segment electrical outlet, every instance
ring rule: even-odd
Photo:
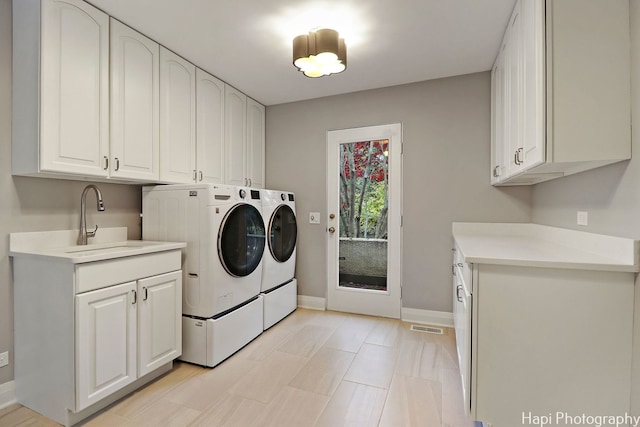
[[[4,351],[6,352],[0,353],[0,367],[2,367],[8,365],[9,361],[9,358],[8,351]]]
[[[577,225],[587,226],[588,224],[588,212],[584,211],[578,211],[577,214]]]
[[[320,213],[318,212],[310,212],[309,215],[309,223],[314,224],[320,224]]]

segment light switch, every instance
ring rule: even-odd
[[[309,223],[312,224],[320,224],[320,213],[318,212],[310,212],[309,215]]]

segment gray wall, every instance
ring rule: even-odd
[[[576,229],[593,232],[640,239],[640,138],[634,131],[632,151],[634,158],[628,161],[552,181],[535,186],[532,195],[532,220],[537,223]],[[632,113],[632,126],[634,130],[640,129],[640,1],[630,0],[631,19]],[[640,300],[639,281],[637,278],[635,295],[634,356],[632,403],[632,412],[640,416]],[[589,215],[589,226],[576,226],[577,210],[587,211]]]
[[[404,152],[403,175],[403,307],[448,312],[452,312],[451,269],[451,221],[528,222],[530,218],[530,188],[492,188],[489,183],[490,147],[490,73],[480,73],[267,107],[266,116],[266,165],[267,187],[296,192],[296,208],[299,220],[299,233],[297,273],[300,295],[325,297],[327,284],[326,263],[326,134],[328,130],[401,122],[403,126]],[[321,212],[321,225],[308,224],[308,218],[311,211]]]
[[[11,23],[11,0],[0,0],[0,235],[3,239],[0,243],[0,352],[10,350],[10,365],[0,368],[0,385],[13,379],[13,298],[11,268],[10,260],[8,256],[8,234],[12,232],[70,229],[77,229],[79,221],[79,202],[82,189],[88,183],[59,180],[19,177],[11,177],[11,54],[12,50]],[[109,184],[98,184],[103,194],[106,211],[100,214],[94,211],[95,204],[91,202],[88,209],[87,222],[90,227],[97,224],[101,227],[129,226],[129,239],[140,239],[140,228],[141,190],[139,186],[133,186]]]

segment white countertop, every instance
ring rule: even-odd
[[[10,233],[9,255],[14,257],[19,256],[47,258],[77,264],[152,253],[185,248],[187,243],[181,242],[166,242],[135,240],[127,240],[127,227],[122,227],[99,229],[95,238],[91,238],[91,243],[87,245],[77,245],[78,230],[64,230],[40,232]]]
[[[527,223],[452,223],[452,232],[457,245],[465,262],[470,263],[556,268],[629,272],[640,272],[639,257],[639,244],[638,240],[610,236]]]

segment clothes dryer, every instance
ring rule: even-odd
[[[262,190],[262,209],[263,217],[266,227],[267,247],[264,254],[261,290],[264,297],[264,329],[267,329],[293,311],[297,305],[297,282],[295,278],[296,249],[297,239],[297,224],[295,210],[295,195],[290,192],[271,190]]]
[[[186,241],[183,262],[183,351],[182,360],[206,366],[215,366],[260,334],[263,329],[263,303],[260,295],[262,272],[262,260],[266,244],[266,231],[261,212],[261,190],[232,186],[204,184],[184,185],[163,185],[143,188],[143,239]]]

